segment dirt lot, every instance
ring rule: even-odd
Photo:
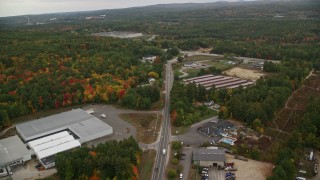
[[[23,166],[17,167],[17,168],[12,170],[13,172],[12,179],[23,180],[28,180],[44,178],[52,175],[56,173],[57,172],[55,168],[48,169],[48,170],[39,171],[33,166],[37,163],[33,158],[32,160],[28,162]]]
[[[120,118],[121,118],[126,121],[133,125],[134,125],[137,130],[137,138],[138,142],[141,142],[146,144],[153,143],[157,138],[161,125],[161,119],[162,119],[161,115],[154,113],[126,113],[124,114],[120,114]]]
[[[264,74],[259,72],[258,70],[252,70],[236,67],[234,68],[233,68],[229,70],[222,72],[225,74],[231,76],[235,76],[243,79],[256,80],[260,78],[262,76],[264,76]]]
[[[235,160],[233,155],[226,154],[227,160],[227,162],[233,162],[235,163],[235,167],[239,170],[235,171],[236,177],[237,180],[246,180],[250,179],[259,180],[264,180],[269,176],[272,174],[272,169],[273,165],[271,163],[267,163],[253,160],[249,159],[248,161],[244,161],[236,159]]]

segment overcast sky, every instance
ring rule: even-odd
[[[0,0],[0,17],[20,15],[31,14],[53,13],[58,12],[69,12],[91,10],[110,9],[121,8],[150,5],[157,4],[180,3],[185,3],[192,2],[196,3],[211,2],[218,1],[216,0]],[[229,1],[237,1],[235,0],[226,0]]]

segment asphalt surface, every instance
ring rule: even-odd
[[[89,142],[87,142],[88,147],[93,146],[91,145],[95,146],[101,143],[105,143],[107,141],[111,140],[115,140],[119,141],[130,137],[131,136],[136,137],[136,129],[134,126],[127,122],[123,120],[119,117],[119,114],[125,113],[129,113],[130,111],[131,110],[119,109],[115,108],[112,106],[106,105],[97,104],[93,105],[89,105],[82,108],[86,110],[91,109],[95,110],[94,111],[93,115],[109,125],[113,128],[113,134],[105,137],[99,138]],[[102,114],[106,114],[106,118],[99,117],[102,115],[100,114]]]
[[[94,111],[93,115],[109,125],[113,128],[113,134],[108,136],[102,137],[86,143],[88,147],[99,145],[97,144],[101,143],[105,143],[107,141],[111,140],[115,140],[119,141],[127,138],[131,136],[133,136],[135,139],[137,135],[136,128],[132,125],[119,117],[120,114],[127,113],[149,113],[153,114],[158,112],[154,111],[139,111],[127,109],[119,109],[115,107],[110,105],[98,104],[96,104],[92,105],[87,105],[82,108],[85,110],[93,109]],[[141,143],[139,143],[139,144],[142,149],[146,149],[145,145]],[[106,116],[105,118],[101,117],[100,118],[101,114],[105,114]],[[153,144],[151,144],[152,148]]]
[[[170,114],[169,110],[170,100],[170,93],[173,83],[173,77],[172,66],[171,68],[172,61],[168,61],[166,65],[166,69],[165,94],[165,104],[164,109],[162,113],[163,113],[164,120],[162,125],[160,137],[160,140],[157,152],[154,170],[152,177],[153,180],[161,180],[165,178],[165,170],[167,162],[169,146],[169,141],[171,133]],[[165,149],[165,153],[163,153],[164,148]]]
[[[173,140],[183,141],[184,145],[197,146],[202,144],[206,142],[209,142],[213,139],[209,137],[201,134],[198,132],[198,128],[202,127],[205,124],[209,122],[214,120],[217,121],[218,119],[218,117],[216,116],[200,122],[199,122],[193,125],[188,129],[186,133],[180,135],[172,136]]]
[[[182,153],[184,153],[185,154],[184,159],[185,160],[180,160],[180,164],[183,168],[183,171],[181,172],[183,175],[183,176],[182,180],[187,180],[188,178],[189,169],[190,169],[192,162],[192,153],[194,148],[192,147],[184,147],[182,151]]]
[[[209,169],[209,180],[225,180],[225,175],[226,171],[224,170],[218,170],[217,167],[212,167],[210,168]]]

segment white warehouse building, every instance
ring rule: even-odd
[[[20,124],[16,126],[17,131],[25,142],[34,152],[34,153],[38,158],[41,163],[45,168],[49,168],[55,166],[54,160],[55,154],[75,148],[86,142],[106,136],[113,134],[113,128],[99,119],[92,115],[81,109],[76,109],[70,111],[55,115]]]

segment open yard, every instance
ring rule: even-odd
[[[160,114],[158,115],[155,113],[123,113],[125,114],[120,114],[120,118],[121,118],[126,121],[133,125],[137,130],[137,138],[138,142],[140,142],[148,144],[154,142],[157,138],[158,133],[161,125],[161,120],[162,118]]]
[[[41,179],[49,177],[47,178],[49,179],[55,179],[56,176],[52,176],[52,175],[57,173],[57,170],[54,168],[49,169],[41,171],[39,171],[33,166],[38,162],[34,159],[31,160],[24,165],[23,166],[19,166],[12,170],[13,172],[12,179],[22,179],[26,180],[37,179]]]
[[[265,75],[266,74],[264,74],[257,70],[253,70],[241,68],[240,67],[236,67],[234,68],[233,68],[223,72],[225,74],[231,76],[235,76],[243,79],[256,80]]]
[[[250,179],[259,180],[264,180],[269,176],[273,173],[272,172],[273,164],[249,159],[248,161],[244,161],[236,159],[235,159],[233,155],[226,154],[227,162],[233,162],[235,163],[235,167],[239,170],[235,171],[236,179],[239,180],[246,180]]]
[[[226,63],[229,61],[225,61],[223,60],[224,61],[209,60],[207,61],[203,61],[200,63],[205,64],[209,66],[214,66],[214,67],[223,71],[227,69],[229,69],[235,65],[232,65]]]
[[[139,180],[150,180],[152,175],[153,165],[155,160],[156,152],[155,150],[147,150],[143,152],[142,157],[142,158],[139,169]]]
[[[200,71],[200,69],[194,68],[196,69],[191,68],[189,69],[184,69],[183,71],[187,73],[189,75],[185,78],[189,78],[196,77]]]
[[[186,61],[195,61],[210,60],[221,60],[224,58],[222,57],[218,57],[206,55],[193,55],[195,56],[191,56],[187,58],[186,57]]]

